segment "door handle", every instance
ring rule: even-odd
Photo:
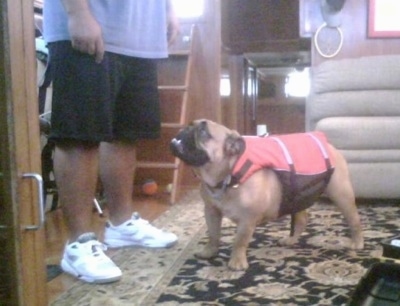
[[[27,230],[38,230],[43,226],[45,217],[44,216],[44,210],[43,189],[43,181],[42,176],[36,173],[25,173],[24,175],[23,173],[23,178],[30,178],[35,180],[37,184],[38,199],[39,211],[39,221],[38,225],[31,225],[25,226],[26,231]]]

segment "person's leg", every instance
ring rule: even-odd
[[[106,56],[102,64],[97,64],[91,56],[72,49],[70,42],[65,41],[49,44],[53,84],[52,109],[50,139],[56,143],[54,162],[54,172],[61,204],[69,232],[69,236],[60,263],[63,271],[87,282],[103,283],[116,281],[121,278],[122,272],[104,252],[107,248],[97,238],[91,227],[92,212],[96,187],[98,178],[99,148],[100,141],[112,139],[110,105],[112,98],[110,91],[111,86],[109,76],[110,62]]]
[[[106,143],[102,143],[100,147],[100,175],[109,211],[109,219],[113,225],[119,225],[129,219],[131,218],[132,211],[133,174],[135,159],[135,147],[133,143],[125,142],[121,142]]]
[[[137,213],[132,213],[133,170],[136,161],[134,144],[137,139],[159,138],[160,132],[160,118],[156,63],[151,60],[135,58],[119,57],[124,70],[122,74],[124,78],[115,100],[113,127],[113,141],[100,144],[100,172],[109,212],[110,218],[107,223],[104,235],[104,242],[110,247],[136,246],[135,245],[150,247],[168,247],[176,243],[177,238],[175,234],[163,231],[152,226],[148,221],[141,219]]]
[[[90,145],[75,141],[70,141],[66,142],[59,142],[56,146],[54,158],[54,172],[60,201],[69,231],[69,238],[64,250],[61,262],[61,268],[66,272],[87,282],[107,283],[116,281],[120,279],[122,274],[121,270],[108,258],[104,252],[105,247],[98,241],[96,236],[91,229],[91,224],[93,204],[98,177],[98,145]]]
[[[95,235],[91,230],[91,217],[93,205],[93,201],[97,183],[98,173],[98,145],[89,145],[74,141],[56,145],[54,160],[54,170],[60,201],[69,231],[69,239],[65,247],[61,262],[61,266],[64,271],[87,282],[107,283],[116,281],[120,279],[122,274],[121,271],[103,252],[104,248]]]
[[[98,145],[89,145],[74,141],[56,145],[54,157],[54,172],[60,201],[69,231],[69,241],[74,241],[82,234],[91,231],[91,223],[90,223],[93,204],[98,176]]]
[[[109,219],[106,224],[106,229],[104,235],[104,242],[110,247],[138,246],[155,247],[169,247],[175,244],[177,240],[177,235],[159,229],[153,226],[147,221],[141,218],[138,214],[133,212],[132,198],[133,184],[133,168],[136,161],[134,144],[127,142],[118,141],[111,143],[102,143],[100,147],[100,170],[102,183],[109,212]]]

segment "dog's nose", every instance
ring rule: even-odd
[[[183,154],[183,150],[182,141],[175,138],[174,137],[171,141],[170,146],[180,153]]]

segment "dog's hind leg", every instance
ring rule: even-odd
[[[351,234],[352,243],[349,247],[352,249],[363,249],[364,245],[364,241],[363,237],[362,226],[356,205],[354,200],[344,197],[339,197],[334,195],[330,195],[330,199],[335,203],[344,216],[350,228]]]
[[[337,206],[344,216],[350,228],[352,241],[350,248],[353,249],[363,249],[364,245],[364,241],[361,221],[355,201],[355,197],[352,185],[350,179],[347,166],[343,157],[340,155],[336,157],[336,168],[326,189],[326,194]]]
[[[348,189],[348,192],[339,194],[334,192],[327,192],[327,194],[334,204],[336,204],[338,208],[343,215],[350,228],[352,241],[349,247],[352,249],[363,249],[364,245],[362,226],[360,218],[355,201],[351,185],[348,187],[346,187],[347,184],[342,182],[342,188]]]
[[[281,245],[288,246],[292,245],[297,243],[300,236],[305,229],[308,221],[308,215],[307,210],[304,210],[297,213],[291,215],[291,226],[290,235],[291,236],[280,239],[278,243]]]

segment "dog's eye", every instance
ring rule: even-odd
[[[209,138],[210,135],[209,134],[207,130],[203,129],[202,128],[199,132],[199,136],[201,139],[205,139]]]
[[[202,121],[200,125],[198,131],[198,139],[202,142],[203,142],[211,138],[211,135],[208,130],[206,121]]]

